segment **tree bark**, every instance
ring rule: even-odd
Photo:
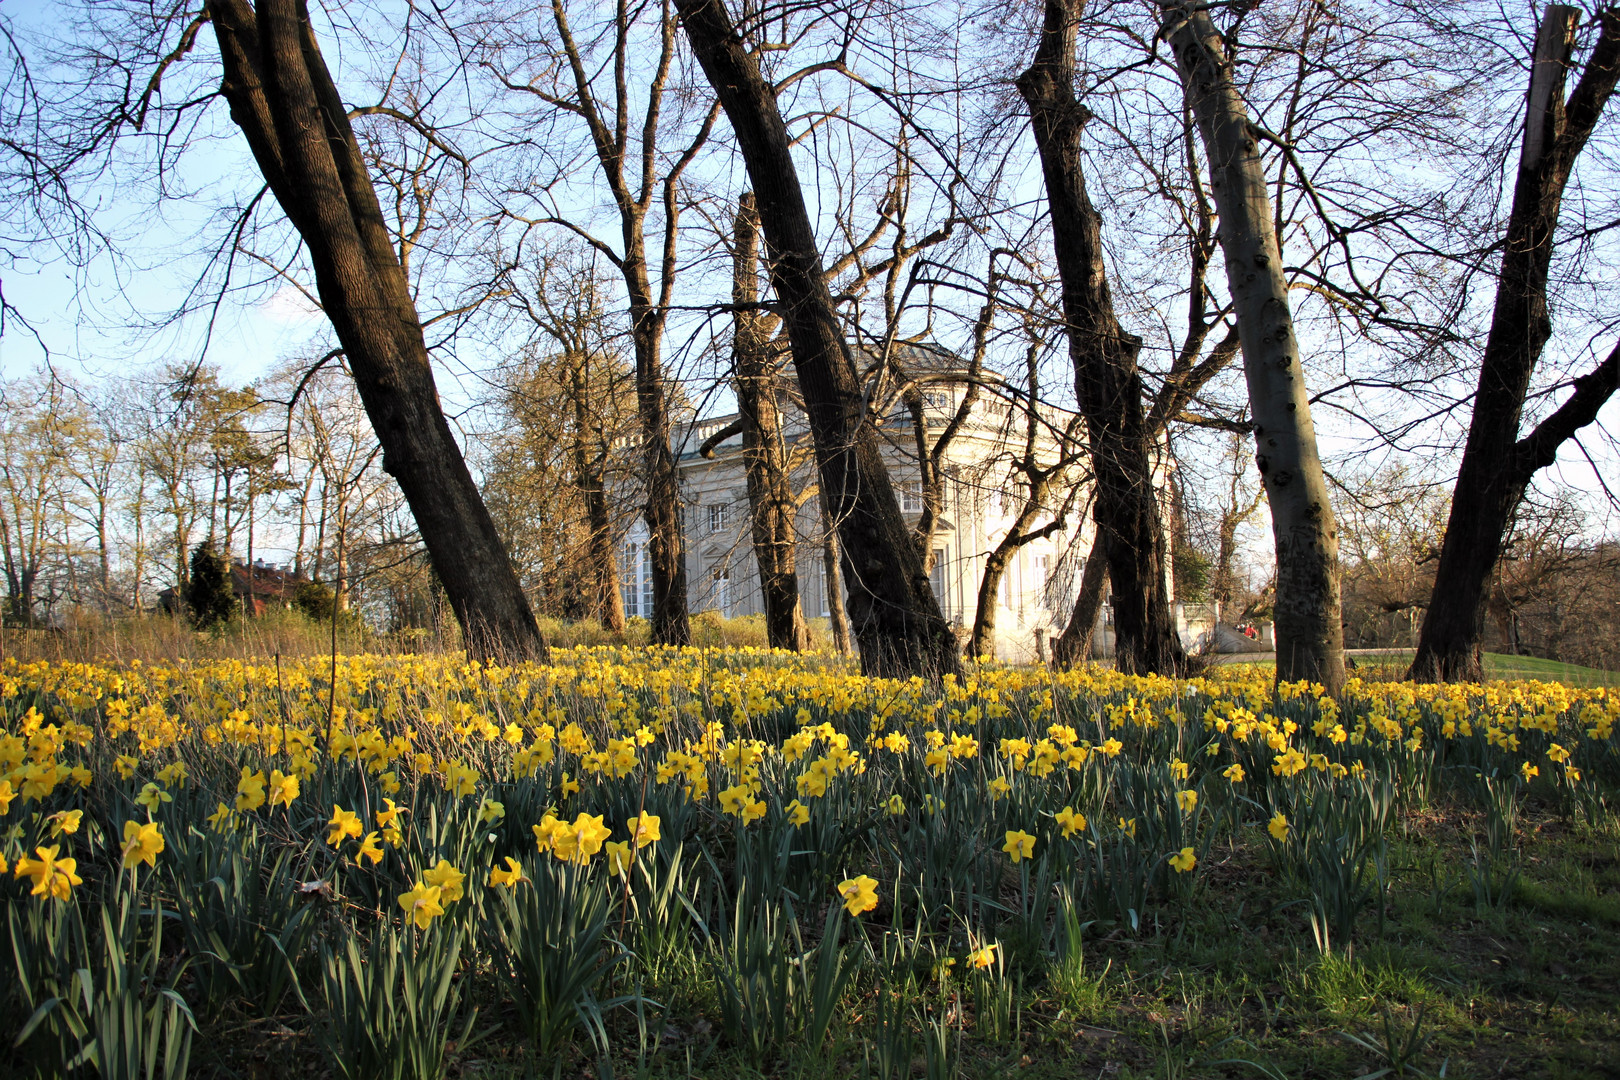
[[[1160,3],[1166,22],[1162,32],[1171,45],[1187,99],[1198,125],[1209,163],[1228,283],[1237,320],[1257,450],[1256,460],[1272,514],[1276,561],[1277,678],[1281,681],[1314,680],[1335,694],[1345,681],[1337,529],[1317,448],[1263,165],[1244,104],[1233,83],[1223,41],[1204,6],[1185,1]]]
[[[1052,664],[1060,670],[1066,670],[1085,662],[1089,657],[1102,604],[1104,584],[1107,573],[1106,549],[1099,532],[1095,537],[1083,569],[1081,583],[1070,619],[1063,632],[1052,644]]]
[[[605,629],[615,634],[624,634],[626,619],[613,538],[612,521],[603,472],[603,454],[593,452],[590,437],[594,432],[590,409],[590,387],[582,369],[583,357],[565,357],[564,362],[569,364],[569,394],[574,413],[572,440],[575,480],[586,508],[587,548],[594,594],[593,610]]]
[[[1514,513],[1534,473],[1554,461],[1559,445],[1596,417],[1598,409],[1615,392],[1620,356],[1614,354],[1576,382],[1575,393],[1527,437],[1519,438],[1523,409],[1533,372],[1551,332],[1546,286],[1562,197],[1574,165],[1615,86],[1620,69],[1620,10],[1610,6],[1600,14],[1601,33],[1576,89],[1566,103],[1563,92],[1579,10],[1567,5],[1548,5],[1539,28],[1532,68],[1525,131],[1493,310],[1472,413],[1430,602],[1408,678],[1430,681],[1483,679],[1481,648],[1489,585]]]
[[[832,522],[824,495],[819,495],[823,535],[822,553],[823,559],[823,574],[830,630],[834,647],[841,654],[848,655],[854,652],[851,629],[844,601],[844,590],[840,568],[841,556],[837,531]]]
[[[224,73],[222,91],[273,193],[308,248],[322,305],[338,334],[384,455],[384,470],[396,479],[413,513],[437,575],[443,583],[472,657],[526,658],[545,653],[545,647],[527,599],[441,409],[418,314],[346,112],[317,45],[303,0],[213,0],[208,8],[221,51]]]
[[[870,676],[945,675],[961,671],[956,641],[942,615],[897,502],[872,428],[865,415],[854,366],[826,281],[820,253],[791,154],[791,143],[772,88],[765,80],[756,61],[734,29],[721,0],[675,0],[689,41],[732,126],[753,186],[770,255],[773,286],[790,339],[795,367],[814,441],[821,482],[843,545],[842,566],[849,594],[848,605],[864,672]]]
[[[741,195],[734,228],[733,277],[734,330],[733,365],[743,439],[742,454],[750,506],[751,528],[763,603],[768,643],[773,647],[802,652],[809,647],[808,630],[801,607],[796,569],[795,504],[789,475],[767,317],[758,310],[758,214],[752,192]]]
[[[1185,667],[1185,657],[1170,612],[1167,585],[1167,546],[1153,478],[1153,433],[1146,422],[1142,382],[1137,362],[1141,339],[1124,331],[1113,310],[1101,237],[1101,220],[1086,192],[1081,146],[1082,129],[1089,115],[1074,95],[1076,30],[1084,0],[1047,0],[1040,42],[1032,64],[1015,82],[1029,109],[1046,186],[1078,402],[1087,424],[1095,486],[1094,516],[1104,545],[1114,596],[1117,667],[1131,673],[1177,673]]]

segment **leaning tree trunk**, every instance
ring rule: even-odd
[[[758,310],[758,216],[752,192],[741,195],[734,230],[733,276],[734,332],[733,352],[735,381],[743,439],[742,453],[750,507],[751,529],[761,589],[768,643],[773,647],[802,652],[809,647],[808,629],[801,608],[796,568],[795,503],[791,486],[777,394],[777,381],[766,317]]]
[[[213,0],[208,6],[225,69],[222,90],[268,184],[309,251],[322,304],[342,343],[362,400],[383,450],[383,468],[398,481],[462,628],[465,645],[474,657],[542,655],[545,647],[526,596],[441,409],[419,319],[406,275],[395,251],[345,109],[319,51],[303,0]]]
[[[1114,597],[1117,668],[1132,673],[1177,673],[1186,659],[1170,612],[1167,582],[1167,546],[1152,473],[1153,434],[1145,419],[1142,382],[1137,364],[1141,339],[1123,330],[1113,310],[1101,237],[1101,220],[1086,192],[1080,137],[1089,114],[1074,97],[1076,29],[1084,0],[1047,0],[1040,43],[1031,66],[1016,81],[1028,108],[1049,198],[1054,246],[1079,406],[1087,425],[1095,487],[1094,516],[1104,545]]]
[[[1161,3],[1167,21],[1164,32],[1174,52],[1187,100],[1197,121],[1208,159],[1229,288],[1237,319],[1257,451],[1256,460],[1271,510],[1276,557],[1277,678],[1281,681],[1314,680],[1335,694],[1345,681],[1336,524],[1317,448],[1263,165],[1244,104],[1233,83],[1222,40],[1203,4]]]
[[[1105,545],[1099,533],[1094,539],[1083,568],[1081,582],[1074,607],[1066,627],[1052,645],[1052,665],[1060,670],[1066,670],[1085,662],[1089,657],[1102,604],[1107,565]]]
[[[1549,5],[1540,26],[1532,69],[1525,132],[1495,299],[1471,419],[1428,610],[1409,677],[1421,680],[1480,680],[1483,676],[1481,649],[1488,587],[1514,512],[1535,472],[1553,462],[1559,445],[1595,418],[1600,407],[1615,392],[1620,350],[1576,382],[1576,392],[1527,437],[1519,438],[1523,409],[1534,369],[1551,332],[1546,283],[1562,197],[1576,160],[1614,88],[1620,69],[1620,11],[1610,6],[1601,15],[1601,34],[1567,107],[1563,91],[1579,11],[1571,6]]]
[[[791,153],[791,143],[773,91],[733,25],[721,0],[675,0],[689,41],[732,126],[755,192],[769,252],[774,290],[782,309],[815,448],[821,483],[841,536],[849,612],[865,673],[876,676],[943,675],[961,671],[955,639],[942,615],[897,502],[872,426],[867,420],[853,362],[826,281],[820,253]]]

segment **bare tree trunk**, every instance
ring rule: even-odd
[[[391,240],[347,114],[316,43],[303,0],[215,0],[208,6],[225,69],[222,90],[269,186],[309,251],[322,304],[343,346],[362,399],[384,453],[384,469],[398,481],[462,629],[466,646],[473,657],[542,655],[546,649],[526,597],[442,411],[409,282]]]
[[[824,495],[819,496],[823,534],[823,575],[830,629],[835,649],[842,654],[848,655],[854,652],[851,629],[844,601],[844,590],[840,567],[841,557],[837,531],[832,523]]]
[[[1089,114],[1074,97],[1076,29],[1084,0],[1047,0],[1040,43],[1031,66],[1016,81],[1028,108],[1045,178],[1077,397],[1087,424],[1095,483],[1094,517],[1103,540],[1114,596],[1117,667],[1132,673],[1178,673],[1186,659],[1170,612],[1166,582],[1167,546],[1153,479],[1153,433],[1146,422],[1142,382],[1136,362],[1142,339],[1123,330],[1113,310],[1101,237],[1101,220],[1086,191],[1080,137]]]
[[[1277,678],[1281,681],[1313,680],[1335,694],[1345,681],[1337,529],[1318,452],[1263,166],[1245,106],[1232,81],[1224,44],[1204,5],[1184,1],[1160,5],[1167,21],[1163,31],[1175,54],[1183,87],[1199,128],[1209,162],[1229,287],[1237,318],[1257,450],[1257,463],[1271,509],[1276,556]]]
[[[1084,566],[1080,587],[1070,619],[1063,632],[1052,644],[1052,664],[1060,670],[1066,670],[1085,662],[1089,657],[1102,604],[1104,583],[1107,572],[1105,545],[1100,535],[1096,535]]]
[[[734,332],[733,359],[739,412],[743,427],[743,455],[750,509],[752,532],[769,645],[799,652],[809,647],[808,629],[801,608],[796,567],[795,506],[782,431],[775,370],[766,318],[758,309],[758,214],[752,192],[741,195],[734,230],[733,275]]]
[[[1620,76],[1620,10],[1609,6],[1599,16],[1603,29],[1568,105],[1563,94],[1579,9],[1565,5],[1548,5],[1539,28],[1532,68],[1526,126],[1494,307],[1470,423],[1430,601],[1409,676],[1414,679],[1479,681],[1483,676],[1481,650],[1488,587],[1514,512],[1535,472],[1553,462],[1559,445],[1592,420],[1620,383],[1620,346],[1594,370],[1577,380],[1574,394],[1528,436],[1519,438],[1523,409],[1533,372],[1552,330],[1547,297],[1547,278],[1563,194],[1573,167]]]
[[[773,91],[733,26],[721,0],[675,0],[689,41],[732,126],[755,192],[770,254],[774,290],[781,305],[816,451],[822,487],[841,537],[851,619],[865,674],[876,676],[926,675],[932,677],[958,673],[961,666],[955,639],[928,584],[928,577],[898,505],[871,426],[867,421],[852,359],[826,281],[820,252],[791,154],[791,143]]]
[[[589,387],[580,368],[583,358],[567,356],[563,361],[569,364],[569,393],[574,413],[571,450],[574,461],[575,481],[586,507],[587,547],[591,576],[596,595],[592,607],[605,629],[622,635],[627,625],[613,540],[611,516],[600,455],[593,455],[587,443],[587,434],[591,428]]]

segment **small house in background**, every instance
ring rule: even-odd
[[[244,609],[254,617],[263,616],[268,610],[290,610],[294,605],[300,587],[310,582],[310,578],[302,572],[271,564],[261,559],[250,565],[239,560],[233,560],[230,568],[232,589]],[[167,614],[180,614],[184,609],[183,597],[175,587],[169,587],[158,593],[159,608]]]

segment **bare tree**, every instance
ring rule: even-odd
[[[1620,385],[1620,343],[1597,367],[1574,381],[1573,393],[1527,435],[1519,435],[1531,379],[1552,330],[1547,294],[1548,275],[1565,188],[1620,76],[1620,7],[1606,5],[1595,18],[1600,30],[1576,87],[1566,102],[1563,85],[1571,62],[1578,8],[1554,4],[1545,8],[1536,41],[1523,142],[1498,278],[1496,299],[1430,604],[1409,676],[1417,680],[1481,680],[1481,642],[1491,576],[1516,508],[1535,473],[1554,462],[1559,447],[1592,421]]]
[[[729,118],[759,204],[760,218],[770,254],[772,283],[786,328],[817,454],[821,483],[839,531],[850,614],[864,669],[870,675],[945,674],[960,670],[957,643],[944,619],[902,515],[865,412],[854,364],[827,286],[821,256],[792,157],[790,140],[775,95],[720,0],[677,0],[688,40]]]
[[[629,300],[630,335],[634,345],[646,493],[645,511],[653,584],[653,630],[655,641],[678,645],[689,643],[687,580],[677,472],[672,447],[663,354],[664,337],[677,276],[681,177],[708,139],[719,107],[711,106],[686,145],[670,161],[664,158],[666,110],[677,97],[672,86],[677,37],[675,13],[668,0],[649,8],[618,0],[603,32],[604,46],[577,38],[564,0],[552,0],[550,13],[556,40],[540,44],[540,59],[504,55],[518,51],[517,41],[497,42],[488,61],[506,88],[535,98],[585,123],[593,152],[617,213],[620,233],[618,251],[573,221],[555,214],[534,223],[561,225],[586,238],[621,273]],[[631,88],[629,74],[633,60],[647,45],[638,36],[652,20],[656,57],[645,85]],[[656,289],[650,269],[647,229],[655,203],[663,220]],[[540,73],[524,79],[510,69],[535,65]]]
[[[219,45],[223,69],[221,89],[270,189],[309,249],[322,306],[337,331],[383,451],[383,468],[399,482],[473,655],[534,655],[545,649],[527,601],[441,407],[416,304],[345,108],[318,46],[303,0],[215,0],[206,11]]]
[[[742,453],[750,507],[751,531],[757,564],[769,643],[774,647],[798,651],[809,647],[809,634],[801,609],[796,568],[795,520],[798,506],[792,489],[787,447],[783,436],[777,372],[770,323],[776,321],[759,310],[758,282],[758,213],[751,192],[740,196],[734,229],[733,276],[733,368],[743,440]]]
[[[1096,493],[1093,512],[1107,557],[1112,586],[1116,639],[1116,662],[1122,670],[1141,673],[1178,672],[1185,658],[1168,603],[1168,553],[1153,475],[1153,432],[1148,425],[1137,358],[1142,338],[1126,332],[1115,317],[1101,235],[1101,219],[1087,194],[1080,141],[1087,114],[1074,95],[1076,31],[1084,0],[1047,0],[1040,42],[1033,62],[1016,83],[1029,109],[1046,185],[1077,397],[1087,425]]]
[[[1276,554],[1277,677],[1281,681],[1315,680],[1335,693],[1345,680],[1336,525],[1317,448],[1265,173],[1246,106],[1233,83],[1226,47],[1205,6],[1161,1],[1164,38],[1171,44],[1188,103],[1200,129],[1212,177],[1211,187],[1220,221],[1219,234],[1241,342],[1259,468],[1271,510]]]

